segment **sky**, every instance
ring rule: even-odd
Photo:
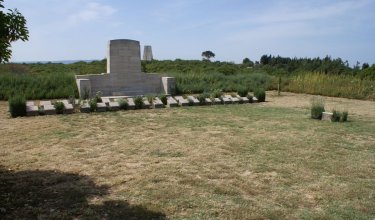
[[[155,1],[143,0],[5,0],[4,6],[11,9],[16,8],[25,16],[30,34],[29,41],[12,43],[13,62],[34,61],[81,60],[102,59],[106,57],[107,42],[112,39],[131,39],[140,41],[141,47],[151,44],[155,60],[172,59],[200,59],[203,51],[210,50],[216,54],[215,60],[239,63],[246,57],[256,62],[264,54],[268,54],[292,57],[324,57],[328,55],[334,58],[339,57],[353,65],[357,62],[375,64],[375,0],[269,0],[265,1],[255,0],[161,0]]]

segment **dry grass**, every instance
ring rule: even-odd
[[[5,102],[0,102],[0,173],[0,214],[6,218],[74,218],[121,219],[132,217],[136,219],[158,218],[183,219],[252,219],[257,218],[272,219],[276,218],[301,219],[317,218],[326,219],[373,219],[375,215],[375,121],[374,102],[327,98],[326,104],[349,110],[349,122],[336,124],[309,119],[308,105],[312,96],[285,93],[279,98],[272,92],[267,94],[268,102],[262,104],[133,111],[95,114],[76,114],[68,116],[50,116],[10,119],[6,113],[7,107]]]

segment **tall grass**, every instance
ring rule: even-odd
[[[11,74],[0,74],[0,100],[6,100],[13,96],[18,94],[23,95],[27,99],[45,99],[66,98],[70,96],[76,96],[78,93],[74,77],[74,75],[66,73],[44,73],[42,74],[23,74],[19,75]]]
[[[341,97],[359,99],[366,99],[375,100],[375,80],[363,80],[359,78],[353,76],[347,75],[329,75],[318,73],[309,72],[307,73],[299,74],[291,77],[288,84],[282,90],[292,92],[313,94],[336,97]]]
[[[240,90],[245,89],[249,91],[253,91],[260,88],[268,89],[271,83],[271,77],[265,74],[259,73],[245,74],[226,75],[222,73],[195,73],[192,72],[188,73],[169,73],[168,75],[176,77],[176,83],[177,87],[176,89],[178,93],[201,93],[206,91],[210,91],[218,89],[227,92],[231,92]]]

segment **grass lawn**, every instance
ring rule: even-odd
[[[66,116],[46,116],[10,119],[7,110],[7,102],[0,102],[0,219],[74,219],[291,219],[375,219],[375,102],[327,98],[327,105],[349,109],[349,123],[332,123],[309,119],[308,103],[311,96],[286,93],[280,98],[269,92],[268,102],[259,104],[236,105],[131,111],[94,114],[77,114]]]

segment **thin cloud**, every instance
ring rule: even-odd
[[[111,6],[102,4],[95,2],[90,2],[86,4],[84,8],[76,13],[69,16],[68,17],[68,23],[71,24],[76,24],[80,23],[85,22],[97,21],[103,18],[108,17],[112,15],[116,12],[116,9]]]

